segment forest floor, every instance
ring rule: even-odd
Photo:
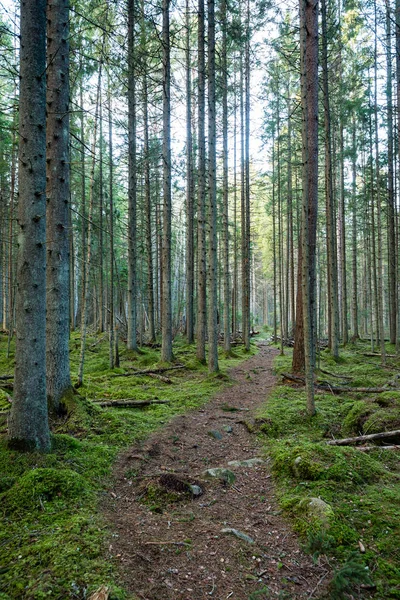
[[[261,342],[258,354],[230,371],[233,385],[226,387],[203,407],[176,418],[160,431],[123,453],[116,465],[115,481],[103,505],[110,528],[114,531],[108,547],[110,557],[118,562],[122,584],[136,597],[148,600],[170,599],[197,600],[208,598],[240,600],[272,598],[316,598],[323,589],[331,570],[325,561],[314,562],[300,547],[296,536],[282,514],[275,493],[270,470],[270,462],[253,431],[256,413],[277,381],[271,366],[278,351]],[[192,490],[187,484],[198,486]]]

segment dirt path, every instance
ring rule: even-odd
[[[105,512],[114,534],[109,547],[110,556],[119,561],[121,579],[126,587],[139,598],[150,600],[201,600],[206,598],[241,600],[278,597],[284,599],[317,598],[325,572],[300,550],[296,537],[280,514],[270,476],[268,461],[252,466],[228,466],[229,461],[261,457],[256,437],[248,432],[243,421],[251,421],[254,410],[260,406],[275,383],[271,367],[275,350],[261,344],[260,353],[230,372],[235,384],[223,390],[203,408],[174,419],[170,424],[147,440],[144,445],[131,448],[117,463],[115,484],[106,501]],[[184,493],[178,501],[171,501],[171,491],[164,499],[150,496],[162,473],[174,472],[181,480],[200,485],[204,494],[194,498]],[[237,475],[234,485],[227,484],[217,478],[209,480],[203,474],[210,467],[228,468]],[[154,512],[144,501],[164,504],[161,512]],[[161,477],[166,486],[179,487],[175,478]],[[235,533],[221,531],[231,528],[248,537],[254,542],[238,538]],[[235,412],[223,410],[227,405],[246,410]]]

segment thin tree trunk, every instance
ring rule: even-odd
[[[190,23],[190,13],[189,0],[186,0],[186,96],[186,175],[187,179],[186,184],[186,330],[187,340],[190,345],[194,340],[194,221],[194,185],[193,162],[192,121],[192,91],[191,72],[190,39],[191,30]]]
[[[86,274],[82,297],[81,324],[81,342],[79,364],[78,379],[77,383],[78,387],[83,384],[84,366],[86,345],[87,323],[89,296],[89,276],[91,263],[92,245],[93,222],[94,202],[94,186],[96,155],[96,149],[97,133],[99,110],[100,92],[102,72],[102,63],[100,63],[98,77],[95,112],[94,118],[93,139],[91,151],[92,161],[90,176],[89,199],[88,227],[87,230],[87,251],[85,259],[86,261],[85,268]],[[104,47],[104,37],[103,40],[103,45],[102,52]]]
[[[109,207],[110,221],[109,225],[110,237],[110,295],[109,334],[109,359],[110,369],[112,369],[116,366],[115,361],[116,354],[115,349],[116,337],[114,333],[115,328],[114,303],[114,205],[113,182],[113,145],[112,100],[110,77],[108,79],[108,110],[109,154]]]

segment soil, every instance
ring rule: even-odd
[[[204,407],[177,418],[141,444],[129,449],[120,459],[116,466],[114,484],[104,503],[104,510],[112,533],[108,549],[109,557],[118,562],[121,583],[136,597],[148,600],[199,600],[213,598],[217,600],[238,600],[276,598],[297,599],[318,598],[330,574],[326,566],[314,564],[310,556],[302,552],[297,538],[279,510],[267,457],[263,456],[255,434],[251,433],[255,410],[265,401],[276,380],[271,368],[276,350],[260,343],[260,352],[230,372],[234,384],[225,388]],[[204,470],[216,467],[228,468],[237,475],[233,485],[217,479],[206,479]],[[265,458],[264,463],[248,467],[231,467],[228,462],[234,460],[246,460],[255,457]],[[188,483],[198,485],[204,493],[196,498],[188,492]],[[252,539],[246,541],[223,529],[232,529]],[[236,412],[226,410],[235,407]]]

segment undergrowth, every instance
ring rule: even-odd
[[[79,389],[79,396],[69,400],[68,415],[53,423],[52,450],[49,454],[20,454],[6,447],[6,411],[9,407],[10,391],[0,391],[0,599],[37,600],[85,599],[102,584],[111,587],[110,600],[121,600],[128,597],[115,583],[114,565],[106,561],[104,554],[105,525],[98,510],[99,500],[111,483],[111,469],[116,456],[124,447],[146,437],[176,415],[203,405],[228,380],[227,370],[250,355],[237,347],[229,360],[220,352],[221,376],[208,376],[206,367],[195,360],[195,348],[178,339],[174,346],[175,362],[186,366],[168,373],[171,383],[143,376],[113,377],[133,369],[141,370],[159,365],[159,350],[144,349],[137,353],[121,351],[121,368],[110,371],[108,367],[108,339],[88,336],[84,386]],[[102,408],[92,401],[102,399],[118,399],[123,398],[169,400],[169,404],[155,405],[140,409]],[[0,374],[12,374],[14,366],[13,353],[8,360],[5,355],[7,340],[0,337]],[[74,333],[71,339],[71,370],[73,378],[77,372],[79,345],[79,333]]]
[[[328,439],[400,429],[400,392],[394,389],[380,394],[343,393],[339,395],[317,392],[316,397],[317,414],[311,418],[307,415],[304,388],[279,384],[269,396],[267,404],[259,411],[261,438],[271,459],[281,506],[292,519],[296,530],[304,540],[305,548],[316,560],[322,555],[333,561],[334,571],[328,594],[329,599],[373,597],[380,600],[400,597],[400,473],[398,452],[392,452],[378,447],[366,454],[351,446],[334,447],[326,444]],[[339,375],[342,379],[319,372],[317,378],[336,386],[371,387],[382,387],[394,378],[399,369],[400,362],[392,359],[383,370],[377,357],[365,357],[368,348],[360,342],[356,345],[342,349],[340,362],[334,361],[328,351],[321,352],[321,369]],[[278,374],[291,370],[291,351],[287,350],[285,356],[276,358],[275,367]],[[394,352],[388,344],[388,353]]]

